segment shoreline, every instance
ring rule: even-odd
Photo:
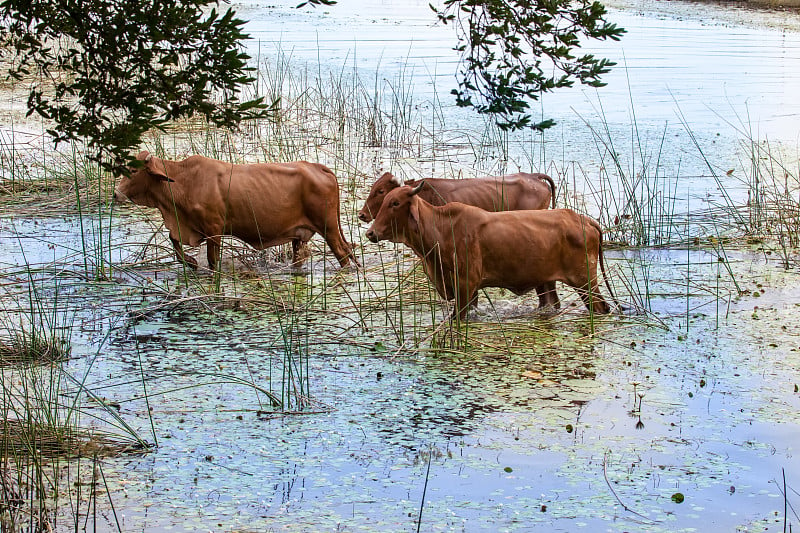
[[[603,0],[603,4],[608,8],[653,14],[657,16],[670,16],[702,21],[708,23],[738,24],[749,27],[779,27],[788,31],[800,32],[800,0]],[[776,14],[785,16],[778,24],[774,19]],[[693,11],[687,12],[687,6],[691,6]]]

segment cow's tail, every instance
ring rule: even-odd
[[[543,174],[539,174],[539,178],[548,183],[551,193],[551,208],[555,209],[556,205],[556,188],[555,184],[553,180],[549,175]]]
[[[338,179],[335,173],[331,169],[324,165],[320,164],[324,171],[330,174],[336,186],[337,191],[337,215],[338,227],[341,240],[350,248],[349,255],[350,258],[359,269],[361,266],[356,256],[354,246],[346,239],[342,230],[341,213],[341,204],[340,189]]]
[[[346,240],[342,230],[342,225],[341,221],[340,208],[341,203],[340,201],[337,207],[337,217],[339,221],[339,230],[342,240],[349,246],[350,250],[349,255],[352,260],[358,269],[362,268],[356,256],[355,249],[354,245]]]
[[[615,305],[618,309],[622,310],[622,307],[616,297],[609,283],[604,264],[603,243],[603,233],[600,224],[593,220],[595,222],[599,237],[598,245],[598,259],[602,275],[603,276],[605,285]]]

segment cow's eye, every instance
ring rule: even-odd
[[[384,191],[383,189],[379,189],[378,192],[378,194],[382,195],[383,193],[384,195]]]
[[[399,201],[395,200],[392,205],[395,207],[400,206]]]

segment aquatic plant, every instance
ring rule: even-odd
[[[36,279],[34,270],[29,266],[18,272],[27,278],[27,284],[6,286],[0,299],[0,303],[3,307],[0,316],[0,365],[9,364],[44,363],[62,360],[69,355],[71,348],[71,319],[69,310],[60,299],[58,276],[53,276],[53,286],[48,290],[44,291],[44,283]]]

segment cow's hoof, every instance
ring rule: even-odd
[[[345,274],[357,272],[361,270],[359,265],[356,262],[355,264],[351,262],[340,266],[338,273]]]
[[[302,266],[295,266],[293,265],[289,267],[289,272],[292,276],[303,277],[308,275],[309,271],[305,268]]]

